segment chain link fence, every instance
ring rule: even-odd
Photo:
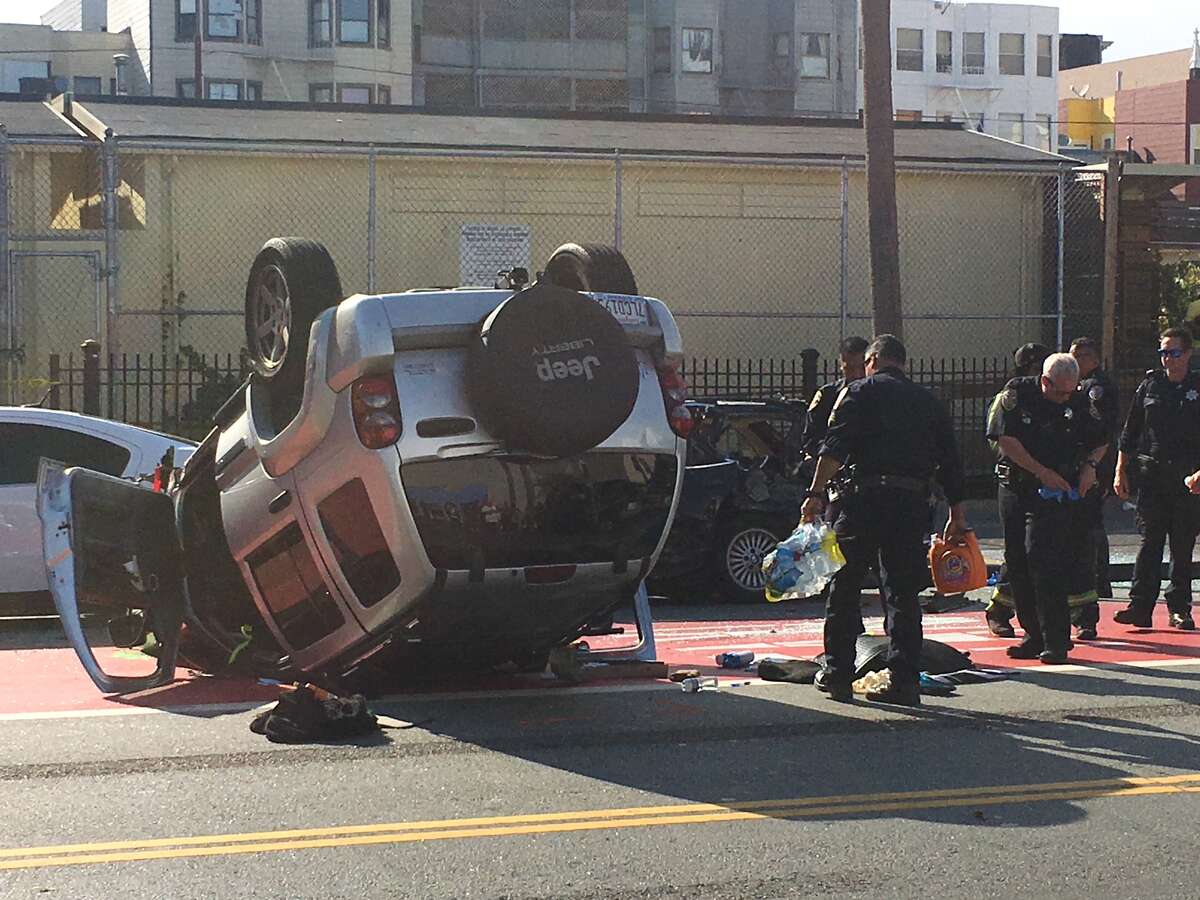
[[[491,283],[501,267],[543,268],[555,246],[568,241],[616,244],[629,259],[643,293],[664,298],[678,319],[692,370],[787,371],[808,347],[832,358],[842,336],[871,333],[869,227],[862,163],[604,153],[483,152],[290,146],[266,150],[111,141],[102,144],[6,144],[0,148],[0,176],[7,184],[0,252],[7,264],[0,351],[10,402],[34,402],[50,381],[49,355],[65,357],[91,338],[116,357],[104,396],[127,388],[140,394],[134,409],[155,409],[154,423],[171,424],[164,410],[164,372],[206,358],[237,358],[244,343],[243,298],[250,261],[268,237],[300,234],[328,245],[347,294]],[[1084,173],[930,166],[901,169],[898,184],[902,292],[910,357],[932,368],[941,360],[995,360],[1029,339],[1054,345],[1101,326],[1103,255],[1098,183]],[[124,415],[128,404],[105,403],[104,413]],[[746,383],[745,394],[760,394],[763,386]]]

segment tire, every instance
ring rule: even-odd
[[[343,296],[337,270],[327,249],[320,243],[299,238],[275,238],[268,241],[258,253],[251,267],[246,289],[244,318],[249,361],[258,378],[269,386],[273,402],[287,404],[290,399],[298,402],[303,393],[307,344],[312,324],[322,312],[340,302]]]
[[[542,281],[512,295],[482,320],[468,349],[467,386],[475,416],[510,450],[557,458],[579,454],[605,441],[629,416],[637,399],[640,379],[638,362],[621,326],[603,306],[577,292]]]
[[[624,256],[616,249],[605,245],[566,243],[553,252],[544,272],[544,278],[552,283],[578,291],[585,291],[634,295],[638,294],[638,288],[630,266]]]
[[[736,517],[720,531],[716,549],[720,589],[723,597],[733,603],[750,603],[765,602],[765,579],[761,570],[761,559],[790,534],[791,528],[767,516],[744,514]]]

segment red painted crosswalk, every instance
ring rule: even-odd
[[[58,714],[100,715],[149,709],[214,706],[269,701],[277,695],[277,689],[250,679],[213,677],[181,669],[175,682],[150,692],[122,697],[106,697],[97,692],[68,648],[0,650],[0,682],[7,687],[0,695],[0,720]],[[733,621],[701,620],[659,622],[655,628],[658,658],[674,667],[687,666],[742,681],[753,673],[722,672],[715,667],[714,656],[729,650],[751,650],[759,657],[810,659],[822,651],[820,618],[765,620],[751,619]],[[1070,662],[1077,667],[1123,664],[1145,667],[1200,664],[1200,632],[1184,633],[1167,627],[1167,612],[1160,606],[1152,629],[1132,629],[1112,623],[1111,614],[1121,604],[1104,604],[1099,641],[1076,644]],[[978,666],[1003,668],[1041,665],[1037,663],[1010,660],[1003,651],[1015,642],[990,636],[981,611],[926,615],[925,635],[967,652]],[[552,687],[560,683],[538,677],[492,676],[453,684],[453,690],[502,691]],[[122,667],[140,665],[129,651],[106,649],[97,651],[106,669],[115,673]],[[594,649],[619,643],[624,638],[590,639]],[[867,620],[869,631],[881,631],[879,619]],[[415,690],[429,691],[428,681]]]

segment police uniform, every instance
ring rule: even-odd
[[[1009,637],[1013,636],[1010,623],[1015,611],[1008,577],[1007,562],[1003,561],[991,597],[985,611],[985,616],[993,633]],[[994,396],[988,410],[985,433],[989,435],[998,433],[1000,418],[1003,412],[1002,402],[1004,395],[1003,389]],[[1000,453],[996,439],[989,437],[989,444],[994,453]],[[1001,517],[1003,520],[1004,510],[1002,505]]]
[[[1084,551],[1085,542],[1080,501],[1042,499],[1039,480],[1004,456],[996,468],[1000,477],[998,496],[1004,533],[1004,548],[1010,585],[1018,619],[1025,633],[1023,644],[1030,653],[1046,651],[1064,656],[1070,646],[1070,621],[1067,598],[1077,559]],[[987,436],[994,441],[1006,436],[1017,439],[1036,462],[1054,471],[1072,485],[1078,484],[1080,467],[1084,457],[1105,441],[1089,397],[1077,391],[1063,404],[1054,403],[1043,395],[1037,375],[1010,380],[1001,397],[1001,414]]]
[[[1133,458],[1131,464],[1137,490],[1137,513],[1142,542],[1135,564],[1129,609],[1149,617],[1158,599],[1163,546],[1168,541],[1171,550],[1170,585],[1165,595],[1169,611],[1191,617],[1192,554],[1200,521],[1200,496],[1189,493],[1182,480],[1200,468],[1200,372],[1189,371],[1180,383],[1171,383],[1165,370],[1150,370],[1136,390],[1119,442],[1119,450]]]
[[[1110,378],[1099,368],[1080,382],[1078,392],[1088,400],[1088,412],[1098,423],[1108,450],[1097,468],[1097,487],[1081,501],[1081,513],[1086,533],[1085,552],[1079,556],[1079,563],[1070,586],[1069,603],[1073,623],[1082,629],[1094,630],[1099,620],[1098,597],[1112,597],[1111,583],[1108,576],[1109,562],[1109,547],[1104,527],[1104,501],[1110,492],[1115,471],[1116,441],[1119,428],[1119,414],[1117,388]]]
[[[814,394],[808,407],[806,421],[802,438],[802,449],[813,460],[819,456],[822,443],[828,430],[829,419],[837,399],[846,382],[844,378],[820,387]]]
[[[834,525],[847,564],[834,575],[827,602],[825,629],[826,681],[849,684],[855,670],[855,641],[860,620],[859,601],[862,579],[870,565],[878,565],[890,644],[887,660],[893,686],[916,691],[923,632],[918,595],[928,581],[928,566],[923,541],[928,519],[929,499],[935,474],[952,506],[963,499],[963,474],[949,413],[930,392],[910,381],[899,368],[889,367],[841,389],[819,454],[842,461],[846,487]]]
[[[817,388],[808,407],[806,420],[801,442],[806,459],[800,475],[806,483],[811,481],[829,426],[833,408],[842,390],[848,382],[845,377]],[[827,522],[835,522],[840,510],[840,479],[835,479],[835,483],[831,488],[832,497],[825,512]],[[865,633],[866,629],[861,616],[861,600],[860,596],[860,611],[855,628],[858,634]],[[828,596],[829,587],[827,585],[824,593]]]

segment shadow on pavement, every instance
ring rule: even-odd
[[[508,696],[438,705],[400,700],[381,706],[389,715],[411,719],[433,716],[424,728],[442,737],[592,779],[688,802],[728,805],[765,800],[844,797],[852,795],[1084,781],[1125,777],[1133,765],[1189,771],[1197,767],[1197,737],[1086,709],[1075,715],[1052,712],[1027,716],[963,708],[1002,688],[987,685],[965,688],[960,696],[896,715],[861,701],[846,707],[827,701],[809,686],[781,685],[769,689],[770,697],[727,689],[714,693],[687,694],[671,690],[609,694],[584,692],[526,698]],[[871,817],[972,824],[1040,827],[1081,820],[1088,812],[1078,802],[1052,799],[1014,807],[979,805],[992,811],[979,816],[973,805],[872,811],[850,812],[829,811],[803,818]],[[1194,704],[1200,699],[1200,690],[1185,691],[1076,674],[1035,673],[1020,681],[1057,690],[1108,698],[1107,708],[1124,697]],[[1187,679],[1200,688],[1200,675]]]

